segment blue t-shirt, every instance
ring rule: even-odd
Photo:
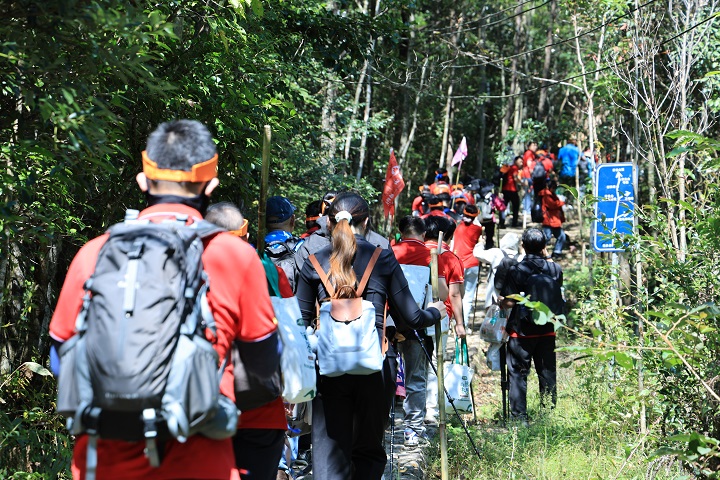
[[[579,157],[581,152],[575,144],[568,143],[558,151],[558,161],[561,162],[562,166],[560,173],[561,176],[574,177]]]

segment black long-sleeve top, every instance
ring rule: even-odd
[[[376,315],[376,326],[382,335],[384,307],[387,300],[390,308],[390,313],[398,326],[402,328],[418,329],[431,326],[440,320],[440,313],[436,308],[419,309],[412,295],[400,266],[391,250],[383,249],[371,274],[370,278],[363,294],[363,298],[374,303]],[[316,316],[316,301],[326,300],[329,296],[316,271],[308,259],[301,268],[296,293],[304,322],[308,326]],[[376,247],[359,235],[355,235],[357,243],[357,250],[353,265],[359,283]],[[314,254],[325,271],[329,272],[331,245]],[[390,338],[393,332],[387,331]]]

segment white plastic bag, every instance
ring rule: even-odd
[[[278,329],[283,346],[280,362],[283,382],[282,396],[285,401],[291,403],[307,402],[316,396],[316,383],[315,354],[310,344],[302,318],[297,298],[293,297],[286,298],[276,297],[271,297],[273,306],[278,323]]]
[[[507,320],[505,311],[497,305],[491,305],[486,311],[484,320],[480,328],[480,338],[491,343],[503,343],[507,341],[508,337],[506,330]]]
[[[447,393],[445,399],[447,411],[452,412],[452,405],[448,397],[452,398],[456,410],[460,413],[472,413],[472,409],[471,384],[474,372],[468,365],[467,347],[464,338],[460,347],[456,338],[456,351],[455,362],[446,367],[444,382]]]
[[[488,367],[493,371],[501,371],[500,358],[500,350],[503,344],[499,343],[491,343],[486,353],[486,362]]]

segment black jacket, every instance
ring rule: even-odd
[[[363,294],[363,298],[374,303],[376,315],[376,328],[382,333],[384,307],[387,300],[394,322],[403,328],[419,329],[434,325],[440,318],[440,312],[433,308],[422,310],[416,304],[400,266],[391,250],[383,249],[372,272],[366,288]],[[316,302],[325,299],[329,296],[311,263],[307,260],[302,267],[299,275],[296,295],[298,299],[303,319],[307,326],[316,318]],[[363,236],[355,235],[357,243],[357,251],[353,266],[359,283],[376,247],[374,244],[367,241]],[[328,246],[315,253],[318,261],[325,271],[329,273],[329,260],[332,247]],[[394,332],[389,324],[385,335],[392,339]]]
[[[532,254],[527,254],[523,260],[509,269],[504,287],[500,293],[503,296],[528,292],[527,280],[534,273],[541,271],[551,277],[561,287],[564,279],[561,267],[556,263],[550,262],[541,256]],[[522,336],[535,335],[545,335],[554,332],[554,326],[549,323],[545,325],[537,325],[531,321],[528,321],[520,318],[520,305],[515,305],[508,321],[507,329]],[[562,298],[557,300],[561,302]]]

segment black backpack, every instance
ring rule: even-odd
[[[542,180],[547,178],[547,173],[541,159],[538,159],[532,171],[531,176],[533,181],[538,180]]]
[[[95,448],[98,438],[131,441],[146,441],[146,453],[152,466],[159,466],[160,457],[157,442],[174,437],[182,442],[190,435],[201,433],[212,438],[227,438],[235,432],[238,412],[230,400],[219,394],[219,385],[225,362],[218,370],[219,358],[212,345],[205,337],[206,328],[214,332],[215,326],[206,298],[209,280],[202,266],[203,240],[224,230],[203,220],[186,227],[187,215],[175,215],[175,219],[156,223],[137,219],[137,210],[128,210],[125,222],[111,226],[107,240],[99,252],[94,273],[86,282],[82,308],[76,322],[77,333],[60,347],[61,369],[58,381],[57,410],[68,418],[68,427],[73,434],[89,433],[87,479],[94,478],[97,459]]]
[[[495,272],[494,281],[494,286],[497,292],[502,292],[506,282],[507,276],[509,272],[512,267],[518,264],[517,258],[517,253],[511,255],[501,249],[504,256],[500,263],[496,268]]]
[[[560,284],[555,280],[551,274],[554,273],[551,265],[557,267],[557,264],[545,261],[546,265],[542,268],[538,268],[535,264],[530,263],[533,272],[526,281],[527,295],[529,295],[531,301],[539,301],[543,303],[556,315],[562,314],[564,310],[564,301],[562,297],[562,292]]]
[[[536,191],[534,199],[534,202],[531,209],[531,221],[538,223],[542,223],[544,220],[544,213],[542,203],[542,197]]]
[[[284,241],[273,241],[268,243],[265,248],[265,253],[272,263],[281,268],[285,274],[293,291],[295,291],[296,279],[295,274],[300,271],[296,264],[295,255],[305,240],[294,237]]]

